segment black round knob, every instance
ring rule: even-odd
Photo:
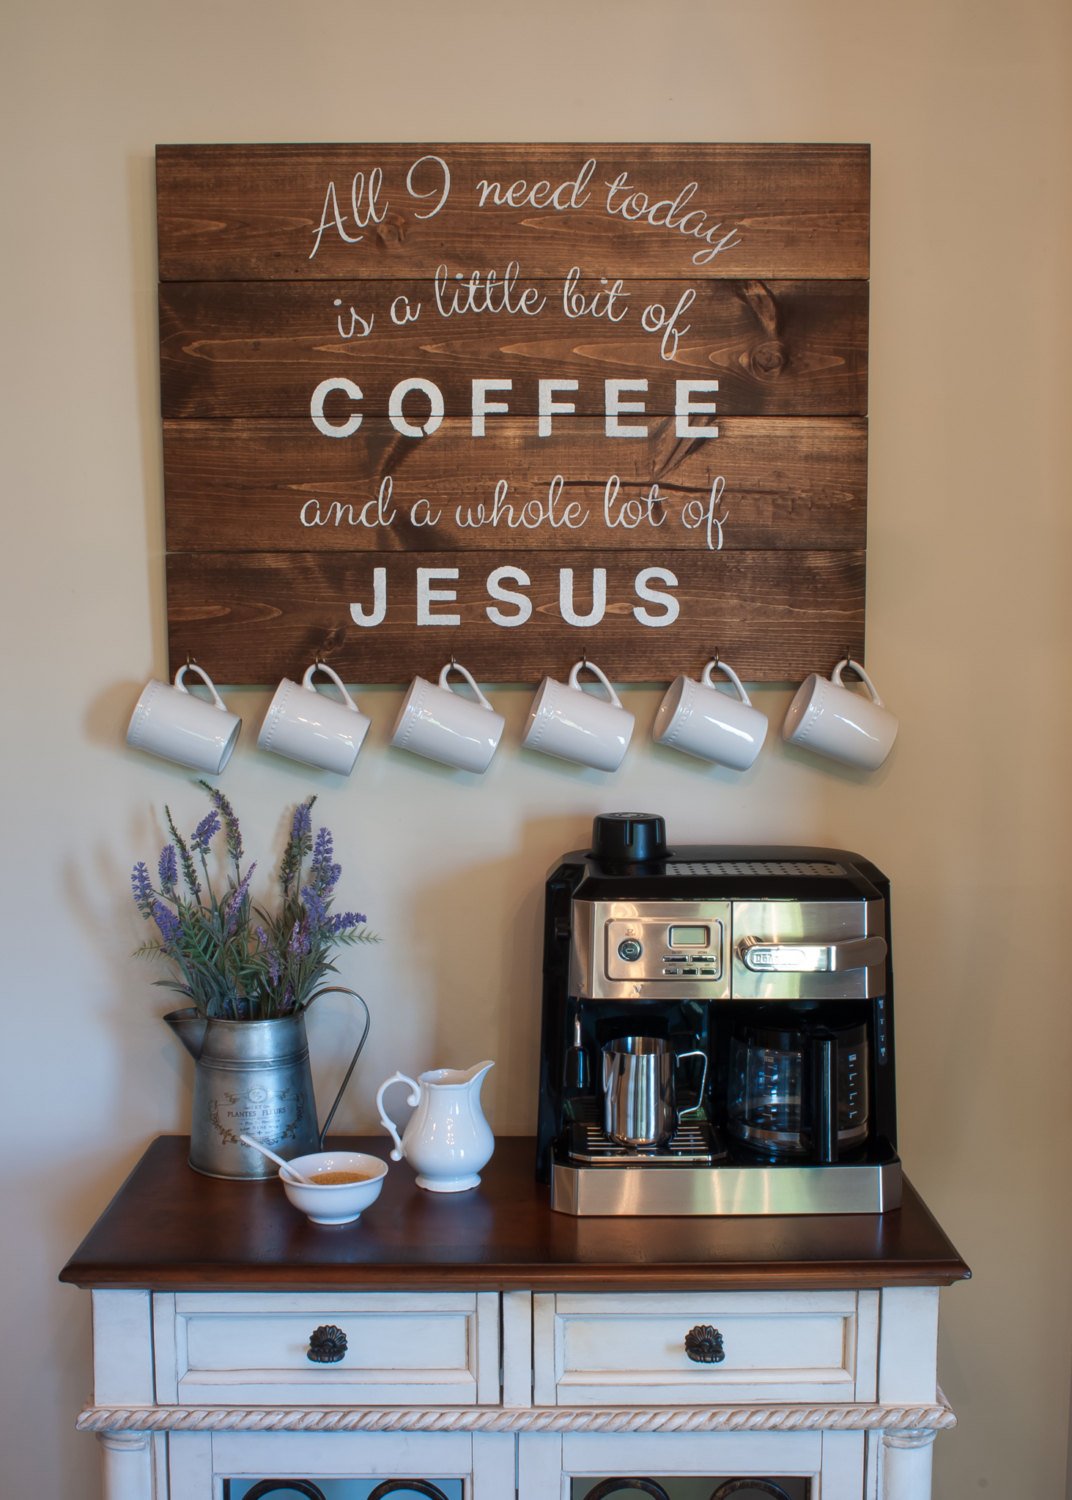
[[[686,1334],[684,1344],[686,1355],[692,1361],[702,1363],[721,1363],[725,1358],[723,1339],[720,1331],[710,1325],[697,1325]]]
[[[599,815],[594,819],[592,849],[593,855],[609,863],[642,863],[666,859],[668,852],[666,842],[665,821],[661,816],[649,813],[619,812]]]
[[[316,1328],[310,1336],[307,1358],[312,1362],[325,1363],[333,1363],[341,1361],[347,1351],[348,1345],[347,1337],[344,1331],[335,1325],[323,1325]]]
[[[641,942],[634,938],[625,938],[618,944],[618,954],[625,962],[636,962],[641,956],[643,951]]]

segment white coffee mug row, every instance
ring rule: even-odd
[[[584,658],[573,666],[566,682],[544,678],[530,707],[522,739],[523,747],[609,773],[621,767],[636,724],[600,667]],[[828,679],[813,673],[804,681],[789,706],[782,732],[788,742],[859,769],[875,770],[887,759],[898,727],[862,666],[846,656]],[[768,721],[752,704],[736,672],[716,657],[707,663],[699,680],[677,676],[661,702],[653,728],[655,742],[736,771],[746,771],[755,761],[767,735]],[[391,745],[449,766],[478,774],[487,769],[501,741],[506,722],[482,693],[471,673],[453,658],[441,670],[436,684],[417,676],[408,689],[392,731]],[[207,673],[193,661],[178,669],[172,685],[151,680],[139,698],[126,735],[129,745],[208,774],[219,774],[227,764],[241,729],[241,720],[226,708]],[[257,740],[260,748],[342,776],[351,772],[370,725],[333,668],[318,660],[307,669],[300,684],[283,678],[268,708]],[[184,681],[188,671],[197,673],[210,695],[210,701],[194,695]],[[869,696],[850,690],[842,681],[846,668],[858,675]],[[329,679],[340,696],[332,697],[317,688],[317,673]],[[587,692],[580,679],[586,672],[596,679],[598,693]],[[723,692],[715,681],[716,672],[726,676],[733,692]],[[451,676],[458,676],[475,697],[459,694]]]

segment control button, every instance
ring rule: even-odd
[[[717,972],[714,968],[705,968],[700,970],[701,973],[706,976],[715,976]]]
[[[687,975],[694,975],[698,972],[696,968],[692,967],[685,967],[681,972]]]
[[[618,955],[627,962],[634,962],[641,957],[643,950],[641,942],[634,938],[625,938],[618,944]]]
[[[665,967],[663,971],[665,975],[677,975],[681,972],[679,968],[675,967]]]

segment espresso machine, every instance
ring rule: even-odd
[[[552,1208],[575,1215],[714,1215],[876,1213],[900,1206],[901,1169],[896,1147],[889,882],[869,860],[841,850],[791,847],[668,846],[663,818],[653,814],[613,813],[595,817],[591,849],[567,853],[548,877],[546,895],[537,1175],[550,1183]]]

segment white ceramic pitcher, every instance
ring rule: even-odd
[[[397,1162],[404,1157],[417,1172],[417,1185],[434,1192],[459,1192],[479,1185],[479,1174],[493,1154],[494,1137],[481,1109],[480,1096],[481,1084],[494,1062],[486,1060],[466,1070],[434,1069],[422,1073],[417,1080],[397,1071],[379,1087],[375,1100],[382,1124],[395,1142],[390,1157]],[[407,1103],[416,1107],[400,1139],[396,1126],[385,1112],[383,1098],[387,1089],[399,1081],[411,1085]]]

